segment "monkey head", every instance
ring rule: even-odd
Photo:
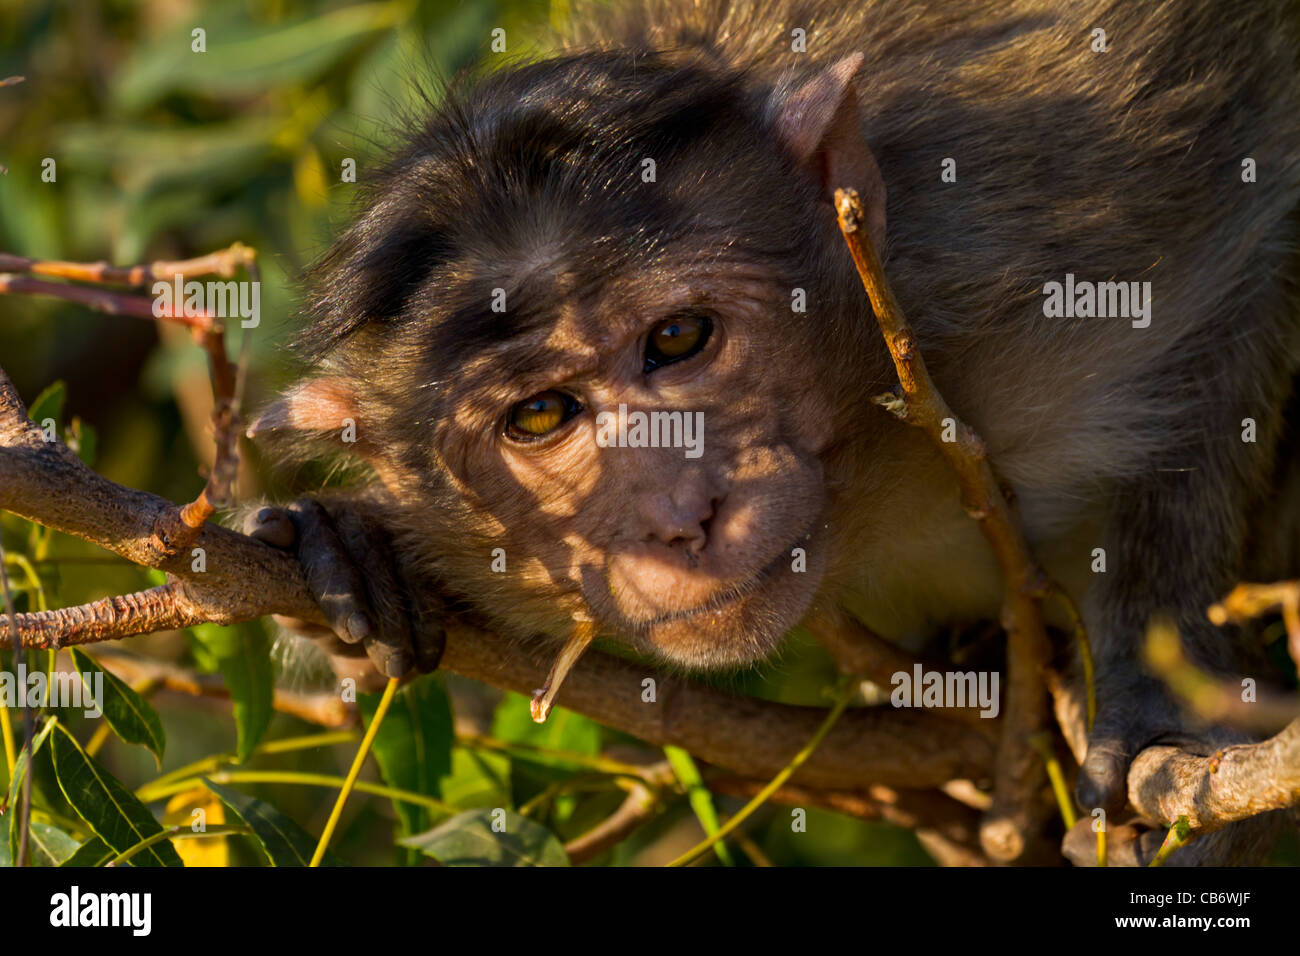
[[[860,432],[862,365],[883,359],[828,199],[834,186],[852,186],[865,196],[878,244],[884,229],[884,187],[860,130],[853,83],[860,55],[765,88],[702,55],[585,53],[499,72],[465,91],[455,90],[370,184],[363,213],[314,270],[303,351],[319,372],[292,389],[266,419],[275,427],[329,436],[355,425],[353,450],[371,464],[395,510],[397,540],[453,594],[509,633],[564,635],[581,619],[641,652],[694,668],[744,665],[770,653],[810,607],[838,550],[836,512],[851,495],[842,437]]]

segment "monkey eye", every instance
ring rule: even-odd
[[[581,405],[571,395],[555,390],[547,390],[515,404],[510,410],[506,426],[506,435],[516,441],[531,441],[549,434],[574,417],[581,409]]]
[[[651,330],[648,338],[643,372],[648,373],[660,367],[687,359],[701,351],[709,339],[713,326],[712,318],[701,312],[687,311],[657,323]]]

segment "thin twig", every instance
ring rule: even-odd
[[[1045,578],[1030,553],[1008,493],[998,481],[989,463],[986,445],[973,430],[956,416],[932,382],[914,335],[892,293],[878,255],[864,226],[866,212],[854,190],[835,190],[835,201],[840,227],[872,305],[900,381],[902,397],[891,396],[886,405],[898,418],[924,431],[952,469],[960,489],[963,505],[991,545],[1005,578],[1001,620],[1008,633],[1008,683],[995,781],[994,802],[981,831],[985,848],[993,858],[1008,862],[1020,857],[1043,823],[1037,795],[1045,773],[1028,739],[1047,724],[1048,710],[1044,674],[1051,653],[1036,593],[1041,592]],[[944,441],[945,429],[953,432],[956,440]]]

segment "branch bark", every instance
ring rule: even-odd
[[[1149,747],[1138,755],[1130,770],[1128,781],[1130,803],[1147,819],[1168,826],[1184,816],[1194,832],[1212,832],[1232,822],[1272,810],[1300,805],[1300,719],[1296,719],[1272,738],[1259,743],[1231,747],[1207,757],[1194,755],[1170,746]]]

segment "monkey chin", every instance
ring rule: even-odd
[[[794,571],[788,549],[782,553],[753,578],[714,597],[692,610],[675,612],[650,621],[624,626],[621,638],[638,652],[692,671],[738,669],[758,663],[772,655],[807,612],[819,588],[824,570],[821,550],[803,537],[799,544],[809,544],[807,570]]]

